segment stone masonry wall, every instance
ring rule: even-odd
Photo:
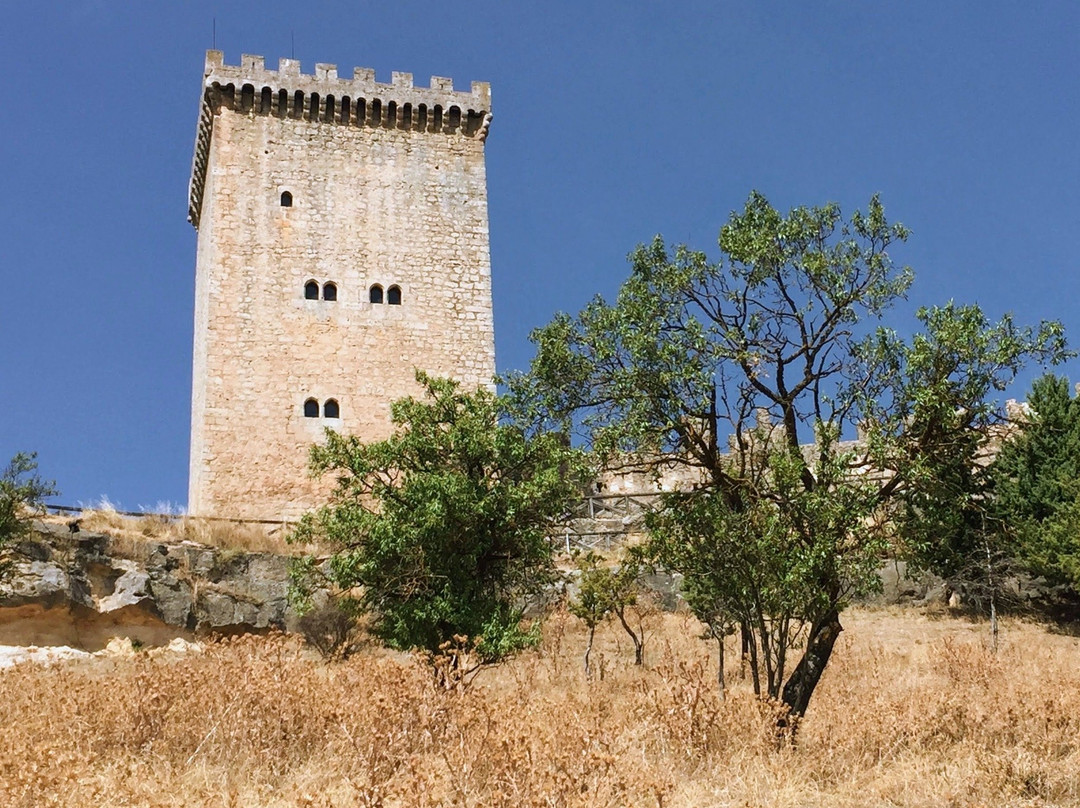
[[[220,54],[208,53],[205,100],[193,183],[193,219],[198,228],[189,511],[197,515],[276,519],[294,517],[317,503],[328,487],[306,478],[308,450],[327,426],[371,440],[388,436],[390,402],[418,391],[413,369],[454,377],[471,387],[490,384],[494,373],[494,347],[483,135],[490,117],[484,104],[484,128],[403,126],[400,105],[371,105],[372,89],[394,90],[365,75],[354,85],[330,75],[337,97],[326,107],[326,85],[296,71],[258,71],[246,55],[253,88],[241,102],[244,68],[222,68]],[[307,399],[339,402],[340,418],[304,417]],[[401,305],[368,302],[373,284],[400,287]],[[305,283],[336,284],[337,301],[305,299]],[[272,93],[272,109],[260,109],[263,85]],[[448,91],[433,83],[451,103],[467,94]],[[308,91],[298,108],[292,81]],[[407,99],[412,84],[394,76]],[[324,89],[320,101],[312,105],[313,88]],[[280,204],[284,191],[292,195],[291,208]],[[366,93],[368,117],[357,102]],[[434,105],[424,111],[431,123]]]

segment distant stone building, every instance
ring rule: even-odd
[[[301,74],[299,61],[282,58],[278,71],[265,69],[263,57],[243,55],[239,66],[225,65],[221,51],[208,51],[189,196],[189,219],[198,230],[188,512],[196,515],[278,519],[293,517],[317,503],[328,487],[306,477],[308,450],[327,426],[371,440],[390,434],[389,403],[417,391],[413,369],[451,376],[470,386],[490,384],[495,371],[484,147],[491,118],[489,85],[473,82],[470,92],[455,92],[450,79],[432,78],[430,88],[414,87],[411,74],[394,73],[391,84],[376,83],[372,70],[357,69],[351,78],[339,78],[334,65],[317,64],[314,75]]]

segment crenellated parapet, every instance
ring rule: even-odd
[[[473,81],[469,92],[456,91],[450,78],[432,77],[428,87],[414,86],[412,73],[393,72],[391,84],[376,82],[373,69],[355,68],[351,77],[339,77],[336,65],[317,63],[314,74],[302,74],[300,60],[280,59],[277,71],[266,69],[264,57],[244,54],[239,65],[225,65],[222,51],[211,50],[206,53],[203,100],[200,111],[189,191],[189,220],[198,228],[214,118],[224,109],[250,114],[301,120],[320,125],[364,127],[403,130],[486,140],[492,116],[489,83]]]

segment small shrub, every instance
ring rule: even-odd
[[[354,601],[346,598],[329,598],[314,606],[300,617],[297,627],[307,643],[316,648],[325,659],[343,659],[349,656],[358,646],[358,620]]]

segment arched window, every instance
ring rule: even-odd
[[[383,304],[383,289],[380,285],[376,284],[371,286],[369,292],[369,302],[376,304]]]
[[[319,405],[316,399],[310,398],[304,402],[304,417],[309,418],[319,418]]]
[[[292,195],[289,191],[285,191],[281,193],[280,202],[281,207],[291,207],[293,203],[293,199]]]
[[[386,302],[390,305],[401,305],[401,291],[399,286],[393,285],[388,288],[386,292]]]
[[[329,282],[323,285],[323,300],[328,301],[337,301],[337,289],[336,284]]]
[[[317,282],[313,280],[309,280],[305,285],[304,290],[304,297],[308,300],[317,300],[319,297],[319,286]]]
[[[327,399],[323,406],[323,414],[325,418],[332,418],[336,419],[340,417],[339,410],[339,406],[337,401],[333,399]]]

